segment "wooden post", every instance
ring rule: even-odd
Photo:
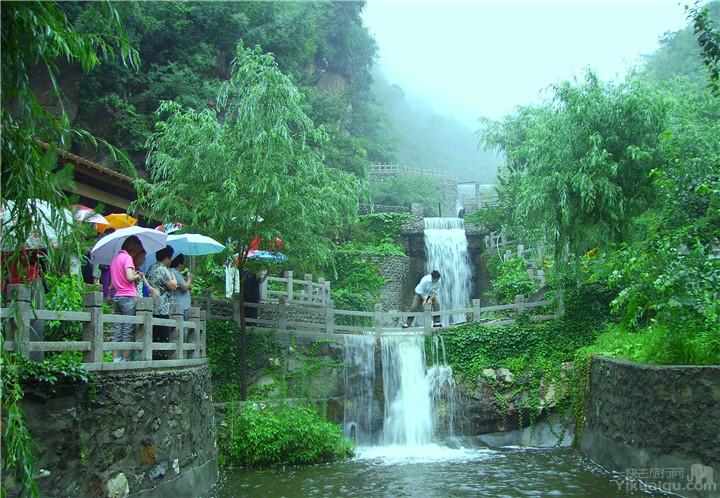
[[[279,300],[278,309],[278,326],[279,330],[283,331],[287,330],[287,325],[288,313],[286,300],[285,296],[280,296]]]
[[[328,306],[332,306],[331,284],[330,280],[325,283],[325,304]]]
[[[507,250],[506,250],[504,254],[503,261],[507,262],[508,261],[512,258],[512,253],[509,249]]]
[[[200,338],[201,331],[200,312],[199,308],[195,307],[191,307],[188,315],[189,321],[193,321],[195,328],[190,330],[188,334],[188,342],[194,344],[195,348],[194,350],[190,351],[189,358],[199,358]]]
[[[480,299],[472,299],[473,315],[473,322],[476,322],[480,321],[480,314],[481,316],[480,307],[480,303],[481,303]]]
[[[90,321],[84,323],[83,330],[83,341],[90,341],[90,350],[84,352],[83,363],[99,363],[103,362],[103,345],[104,339],[103,334],[104,330],[102,309],[103,301],[103,293],[94,291],[84,293],[83,298],[83,305],[85,309],[90,315]]]
[[[536,274],[537,274],[539,282],[539,284],[541,287],[545,285],[546,281],[545,278],[545,274],[544,270],[537,270]]]
[[[140,337],[143,343],[143,348],[140,354],[139,360],[144,361],[148,361],[152,360],[153,346],[153,312],[154,302],[152,297],[142,298],[138,298],[136,304],[136,316],[140,316],[144,319],[142,325],[139,325],[139,334],[136,334],[136,338]]]
[[[293,288],[293,271],[289,270],[285,271],[287,301],[291,301],[294,299]]]
[[[207,325],[207,313],[201,309],[199,318],[201,326],[201,329],[199,335],[200,345],[199,358],[206,358]]]
[[[260,284],[259,289],[259,295],[260,293],[259,300],[262,301],[267,301],[268,281],[268,273],[266,270],[262,270],[259,275]]]
[[[525,311],[526,307],[525,295],[519,294],[515,296],[515,302],[517,313],[520,313]]]
[[[32,312],[30,301],[30,291],[28,286],[20,284],[14,284],[8,286],[9,301],[14,301],[16,308],[16,315],[13,320],[14,324],[14,338],[15,346],[14,350],[24,358],[29,358],[30,328],[30,323]]]
[[[170,309],[170,319],[175,321],[175,325],[170,334],[169,342],[175,344],[175,351],[172,351],[169,355],[169,359],[184,359],[184,337],[183,314],[182,306],[178,303],[172,303]]]
[[[330,334],[334,333],[334,316],[333,301],[328,299],[326,310],[326,333]]]
[[[313,286],[312,288],[313,280],[313,274],[305,274],[304,276],[305,284],[304,282],[305,289],[304,291],[305,295],[304,300],[308,302],[308,303],[312,302],[313,292]]]
[[[325,280],[322,276],[318,280],[318,285],[319,285],[318,289],[317,298],[319,304],[324,305],[326,304],[326,299],[325,292],[326,288],[325,284]]]
[[[424,303],[423,307],[424,329],[425,334],[429,334],[432,333],[432,305]]]
[[[381,337],[382,331],[383,318],[382,309],[382,303],[378,303],[374,305],[374,326],[375,334],[377,338]]]
[[[517,255],[519,258],[523,258],[524,256],[524,245],[522,244],[518,244],[517,247]]]

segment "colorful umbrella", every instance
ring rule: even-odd
[[[164,223],[158,226],[154,229],[170,234],[182,230],[184,226],[182,223]]]
[[[248,252],[247,260],[252,260],[268,262],[275,263],[281,263],[286,262],[288,258],[283,253],[260,250],[252,250]]]
[[[157,251],[165,247],[167,242],[167,234],[153,229],[133,226],[134,227],[121,228],[99,240],[95,245],[91,251],[91,255],[93,263],[109,265],[121,249],[122,245],[127,238],[133,235],[138,237],[147,254],[153,254]]]
[[[116,229],[120,229],[135,226],[138,220],[129,215],[125,213],[120,213],[116,214],[112,214],[105,216],[108,224],[96,224],[96,229],[98,233],[104,233],[107,229],[111,228]]]

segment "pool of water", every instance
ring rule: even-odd
[[[274,497],[490,497],[548,497],[555,496],[601,498],[637,496],[659,496],[629,489],[626,482],[614,479],[612,475],[570,449],[490,448],[470,449],[428,445],[417,447],[385,447],[359,448],[357,457],[348,462],[270,470],[238,470],[225,472],[211,498]]]

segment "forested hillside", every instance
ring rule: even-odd
[[[452,118],[440,114],[421,102],[408,100],[402,88],[389,82],[382,73],[377,70],[374,74],[373,91],[377,96],[379,102],[387,114],[392,133],[396,140],[396,154],[398,162],[415,167],[437,169],[458,177],[459,181],[479,181],[483,183],[494,183],[498,165],[503,161],[493,153],[478,148],[478,140],[472,131]]]
[[[645,62],[639,70],[642,77],[652,82],[662,82],[671,80],[679,76],[685,76],[693,83],[703,88],[708,85],[708,71],[701,60],[701,50],[692,26],[688,26],[681,30],[667,33],[660,39],[660,46],[657,51],[647,56]],[[720,24],[720,1],[715,0],[707,5],[710,20],[716,24]]]
[[[249,47],[259,46],[262,51],[273,53],[280,69],[288,75],[304,96],[306,111],[316,124],[324,127],[330,138],[324,146],[326,164],[364,176],[365,167],[372,162],[387,162],[393,160],[391,140],[383,125],[382,111],[374,104],[370,91],[372,62],[377,50],[374,41],[361,22],[362,2],[195,2],[191,3],[159,2],[122,2],[116,6],[129,39],[140,52],[141,70],[131,71],[119,60],[106,62],[79,81],[75,120],[78,125],[126,150],[137,165],[141,166],[145,159],[147,141],[153,131],[154,113],[162,100],[171,100],[199,110],[216,106],[215,97],[221,82],[227,79],[238,41]],[[62,5],[78,30],[88,32],[99,29],[97,12],[103,5],[74,3]],[[107,161],[93,149],[76,145],[76,150],[87,156]],[[72,78],[72,71],[65,71],[64,76]]]

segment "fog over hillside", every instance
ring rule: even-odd
[[[380,71],[375,71],[374,76],[373,92],[386,112],[395,138],[396,154],[398,163],[414,167],[436,169],[458,177],[458,181],[478,181],[482,183],[493,183],[498,166],[502,160],[496,154],[478,148],[479,140],[473,131],[451,117],[442,115],[420,99],[407,95],[404,89],[388,80]]]

